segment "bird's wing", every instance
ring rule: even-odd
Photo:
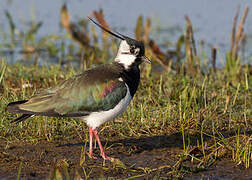
[[[102,111],[111,109],[117,105],[121,100],[121,99],[125,97],[127,92],[127,88],[124,82],[118,80],[118,75],[112,75],[102,71],[100,71],[100,78],[93,78],[99,71],[86,71],[85,73],[76,76],[72,78],[65,81],[57,86],[53,88],[48,89],[36,95],[26,102],[20,104],[18,103],[11,105],[7,107],[10,112],[29,114],[52,116],[77,117],[87,115],[94,111]]]

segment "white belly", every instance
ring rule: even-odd
[[[87,125],[93,129],[95,129],[104,123],[108,121],[112,120],[121,114],[125,111],[130,102],[132,97],[131,97],[129,89],[127,85],[127,91],[126,95],[114,108],[107,111],[94,112],[87,116],[80,118],[83,119],[86,121]]]

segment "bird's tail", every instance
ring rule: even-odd
[[[18,101],[9,103],[7,106],[7,111],[11,112],[12,113],[22,113],[19,108],[18,105],[22,104],[28,101],[29,100],[21,100],[23,101]],[[25,120],[30,117],[35,116],[32,114],[24,114],[19,117],[15,119],[11,120],[11,123],[18,123]]]
[[[7,111],[11,112],[12,113],[21,113],[19,112],[20,110],[18,105],[22,104],[28,101],[29,100],[21,100],[23,101],[18,101],[9,103],[7,106]]]
[[[23,115],[15,119],[11,120],[11,123],[18,123],[23,121],[30,117],[35,116],[32,114],[23,114]]]

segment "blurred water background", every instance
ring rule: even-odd
[[[252,8],[252,0],[246,0],[180,0],[176,1],[168,0],[137,0],[133,1],[115,0],[78,0],[72,1],[52,0],[27,0],[23,1],[17,0],[0,0],[0,30],[8,31],[9,26],[4,11],[8,10],[19,29],[26,29],[31,21],[42,21],[43,24],[38,33],[38,37],[53,34],[65,33],[60,27],[60,11],[63,4],[67,4],[72,20],[76,20],[87,17],[93,10],[103,9],[105,17],[110,26],[118,30],[127,35],[134,37],[134,30],[137,18],[140,14],[144,17],[150,17],[152,21],[152,30],[150,36],[160,45],[176,41],[185,28],[185,20],[184,16],[188,15],[192,21],[195,32],[196,43],[203,41],[210,46],[219,46],[222,57],[229,48],[231,32],[232,30],[233,18],[239,4],[242,12],[246,4]],[[247,35],[246,57],[252,57],[252,20],[250,12],[245,24],[245,32]]]

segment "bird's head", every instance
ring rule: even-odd
[[[113,32],[105,28],[93,20],[94,19],[89,18],[90,20],[102,29],[108,33],[122,40],[120,43],[118,51],[116,56],[115,61],[123,65],[126,70],[133,66],[137,66],[143,62],[144,61],[150,63],[152,62],[145,56],[145,50],[144,43],[131,38],[121,34],[122,33],[114,32]]]
[[[145,56],[145,48],[143,42],[138,41],[133,39],[126,36],[123,36],[124,40],[121,41],[117,54],[115,61],[122,64],[125,68],[126,69],[130,68],[132,66],[137,66],[143,62],[144,61],[149,62],[150,64],[150,60]]]

